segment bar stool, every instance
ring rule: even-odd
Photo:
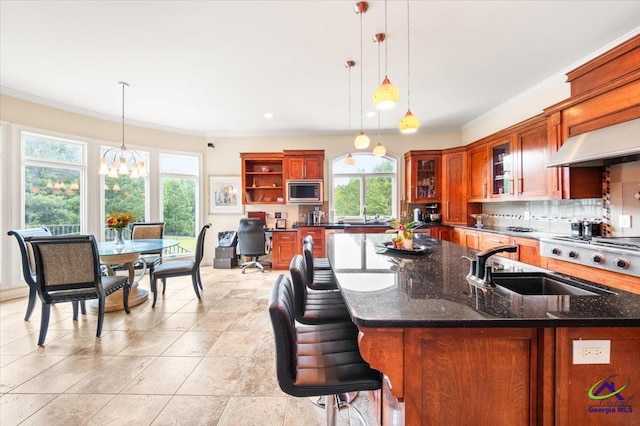
[[[295,325],[294,290],[290,280],[281,274],[276,280],[272,289],[269,305],[269,312],[274,333],[276,349],[276,367],[278,383],[283,392],[296,397],[308,397],[326,395],[325,411],[326,415],[326,425],[334,426],[337,411],[336,394],[354,392],[379,390],[382,384],[382,376],[380,372],[371,368],[361,357],[357,343],[358,329],[350,322],[316,325]],[[347,403],[347,407],[355,410],[361,420],[365,423],[361,413],[354,407]]]
[[[293,257],[289,269],[293,286],[293,311],[296,320],[303,324],[324,324],[334,322],[352,322],[343,298],[339,291],[335,290],[313,290],[308,288],[307,273],[304,257],[299,254]]]
[[[303,252],[307,274],[307,281],[309,288],[316,290],[337,290],[338,288],[336,279],[332,270],[316,269],[313,267],[314,263],[313,245],[306,241],[303,245]]]
[[[314,261],[314,270],[331,270],[331,266],[329,261],[326,257],[324,258],[315,258]],[[312,236],[311,235],[307,235],[307,236],[303,238],[303,244],[306,243],[312,244],[311,245],[312,250],[314,245],[314,241]]]

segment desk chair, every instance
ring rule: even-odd
[[[50,315],[50,306],[54,303],[83,301],[89,299],[98,299],[98,320],[96,337],[100,337],[103,325],[106,296],[122,288],[125,313],[129,314],[128,300],[130,284],[126,276],[101,276],[99,253],[95,239],[92,235],[80,236],[33,237],[28,240],[33,248],[36,267],[36,278],[38,293],[42,302],[41,324],[38,345],[43,346],[46,337]],[[74,320],[77,320],[77,309],[74,309]]]
[[[358,344],[358,329],[350,321],[339,323],[316,325],[296,325],[294,310],[294,291],[291,283],[286,276],[280,274],[273,286],[269,303],[269,311],[275,339],[277,378],[281,391],[296,397],[326,396],[325,408],[327,425],[334,425],[338,406],[336,394],[364,391],[380,390],[382,383],[382,375],[379,371],[372,369],[360,354]],[[354,409],[364,425],[364,419],[356,408],[347,403],[347,407]]]
[[[29,291],[28,304],[24,320],[28,321],[34,310],[37,296],[36,269],[35,260],[33,254],[33,250],[30,243],[26,242],[24,238],[53,236],[47,228],[31,228],[33,229],[13,230],[9,231],[7,235],[13,235],[17,240],[21,254],[23,278],[29,287]],[[73,302],[74,318],[77,318],[78,302]],[[86,316],[86,307],[83,300],[80,304],[82,314]]]
[[[266,255],[266,233],[262,221],[258,218],[241,218],[238,231],[238,241],[239,255],[249,257],[253,260],[241,264],[242,273],[245,273],[247,267],[255,267],[264,273],[264,266],[271,266],[271,262],[259,261],[259,257]]]
[[[130,224],[131,236],[131,240],[140,239],[163,239],[164,222],[135,222]],[[140,261],[146,263],[146,265],[149,269],[149,276],[151,277],[156,266],[162,263],[162,250],[142,252]],[[163,291],[166,286],[165,280],[163,277]]]
[[[151,284],[151,290],[153,294],[153,301],[152,308],[155,307],[157,299],[157,280],[162,278],[163,284],[163,288],[162,292],[164,295],[166,284],[166,278],[181,276],[191,275],[193,288],[199,301],[201,297],[199,290],[203,288],[200,274],[200,264],[203,258],[204,244],[206,232],[211,226],[210,223],[203,226],[198,235],[195,255],[193,260],[169,261],[161,264],[155,267],[150,276]]]

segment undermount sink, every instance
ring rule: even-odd
[[[492,277],[493,284],[498,288],[502,288],[515,293],[526,296],[550,296],[559,295],[582,296],[594,296],[611,295],[616,294],[605,290],[567,279],[540,272],[541,273],[494,273]]]

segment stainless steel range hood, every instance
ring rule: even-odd
[[[564,166],[576,167],[599,166],[640,160],[640,119],[625,122],[568,138],[564,144],[552,158],[547,167]]]

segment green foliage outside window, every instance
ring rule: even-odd
[[[357,169],[351,170],[346,166],[339,164],[344,160],[338,159],[338,167],[334,164],[333,187],[333,207],[337,216],[348,217],[356,217],[361,215],[363,203],[367,208],[367,216],[393,216],[393,203],[394,161],[386,158],[379,158],[364,154],[355,154]],[[364,187],[364,200],[361,196],[361,187]],[[358,162],[362,162],[362,166],[358,167]]]

